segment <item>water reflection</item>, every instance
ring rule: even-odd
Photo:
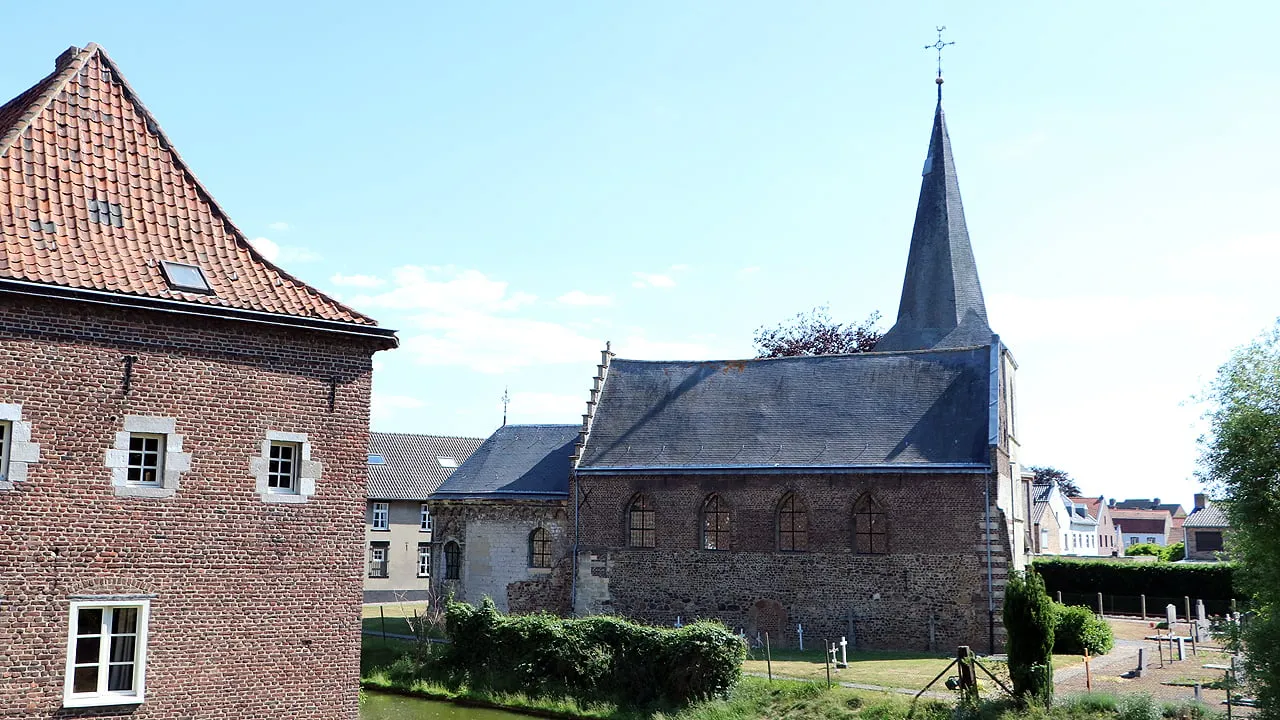
[[[469,708],[452,704],[387,694],[366,692],[366,700],[362,706],[360,716],[361,720],[528,720],[528,716],[488,709]]]

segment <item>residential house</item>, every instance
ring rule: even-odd
[[[1132,499],[1113,501],[1113,508],[1121,510],[1141,510],[1160,511],[1169,514],[1170,518],[1169,531],[1163,544],[1174,544],[1185,541],[1182,529],[1187,514],[1184,508],[1178,503],[1161,503],[1160,498],[1152,499]]]
[[[1037,540],[1037,553],[1085,556],[1095,556],[1100,554],[1099,524],[1097,518],[1089,513],[1087,505],[1065,495],[1056,481],[1032,486],[1034,498],[1033,513],[1033,533]]]
[[[1225,540],[1230,531],[1230,524],[1225,511],[1208,500],[1206,494],[1196,493],[1194,503],[1194,509],[1187,517],[1183,525],[1186,532],[1186,559],[1196,561],[1210,561],[1226,559]]]
[[[1122,547],[1127,548],[1135,544],[1154,544],[1162,546],[1169,544],[1169,538],[1172,532],[1172,514],[1163,510],[1132,510],[1115,508],[1111,509],[1112,521],[1119,530]]]
[[[546,609],[565,613],[568,609],[572,562],[570,546],[572,533],[568,509],[568,483],[572,454],[581,428],[576,425],[504,425],[492,435],[430,496],[429,503],[437,524],[435,571],[442,590],[461,600],[477,602],[489,596],[502,611],[529,612]]]
[[[367,503],[365,522],[368,564],[364,588],[364,602],[421,601],[430,598],[432,521],[425,499],[481,444],[482,439],[414,434],[372,432],[369,441]]]
[[[372,355],[397,344],[394,333],[309,286],[262,257],[201,184],[105,51],[93,44],[59,55],[52,74],[0,107],[0,512],[0,646],[6,656],[0,678],[0,718],[126,717],[141,720],[198,716],[250,720],[355,718],[358,712],[362,527]],[[237,122],[235,102],[206,98],[230,123]]]
[[[1100,556],[1110,556],[1115,557],[1123,555],[1123,544],[1120,540],[1120,536],[1111,516],[1111,510],[1102,495],[1095,498],[1075,497],[1068,498],[1077,508],[1081,508],[1095,521],[1097,528],[1097,539],[1094,545],[1097,550],[1096,554]]]

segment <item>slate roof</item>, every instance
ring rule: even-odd
[[[987,468],[988,459],[988,347],[905,353],[877,353],[708,362],[657,362],[617,359],[610,365],[578,472],[665,471],[715,471],[724,469],[829,468]]]
[[[469,457],[482,442],[481,438],[438,436],[414,434],[372,432],[370,436],[368,455],[381,457],[386,461],[382,464],[368,464],[367,498],[381,500],[425,500],[459,466]],[[456,463],[454,467],[443,466],[439,458],[452,458]]]
[[[83,49],[73,48],[60,56],[54,72],[0,109],[0,285],[13,292],[50,286],[85,291],[204,307],[211,314],[226,309],[373,328],[376,323],[276,267],[253,248],[200,183],[106,53],[92,43]],[[200,266],[213,292],[190,292],[170,286],[162,272],[161,260]],[[391,335],[390,331],[362,329],[361,334]],[[209,105],[225,113],[227,103]]]
[[[1032,524],[1040,524],[1048,510],[1048,503],[1044,501],[1037,501],[1033,503],[1032,518]]]
[[[1183,524],[1183,528],[1230,528],[1230,522],[1224,510],[1210,502],[1204,507],[1194,511],[1186,517]]]
[[[912,234],[907,266],[896,323],[877,344],[876,350],[888,351],[962,347],[989,344],[992,337],[963,210],[954,160],[941,101],[941,85],[939,93]]]
[[[1180,504],[1176,503],[1159,503],[1158,499],[1134,499],[1120,500],[1116,501],[1114,507],[1118,509],[1127,510],[1146,510],[1166,512],[1172,516],[1176,516],[1181,512],[1185,512]]]
[[[1033,500],[1036,502],[1047,502],[1052,492],[1053,488],[1053,484],[1033,484],[1032,488],[1034,495]]]
[[[479,446],[471,455],[430,497],[434,500],[485,499],[557,500],[567,498],[571,456],[580,430],[579,425],[508,425],[499,429]]]

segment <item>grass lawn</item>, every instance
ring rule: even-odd
[[[383,632],[383,618],[385,618],[385,632],[389,634],[414,634],[407,621],[415,616],[423,614],[427,606],[426,602],[406,602],[404,603],[369,604],[363,606],[362,625],[364,630],[379,633]]]
[[[917,690],[921,689],[948,665],[953,658],[936,654],[887,651],[860,651],[849,653],[849,668],[838,670],[832,665],[831,676],[832,682],[850,682]],[[808,650],[804,652],[779,649],[772,652],[772,671],[774,676],[813,680],[825,680],[826,673],[823,650]],[[743,665],[744,672],[766,674],[766,663],[762,651],[756,651]],[[1072,655],[1055,655],[1054,668],[1059,669],[1083,663],[1083,657]],[[1001,664],[984,663],[1002,680],[1008,675]],[[945,691],[940,682],[932,689]]]

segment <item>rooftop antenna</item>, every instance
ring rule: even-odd
[[[935,49],[937,52],[937,75],[935,81],[938,87],[939,102],[941,98],[941,86],[944,82],[941,68],[942,55],[944,48],[950,45],[954,45],[955,41],[947,42],[943,42],[943,33],[946,29],[946,26],[935,26],[938,36],[936,42],[930,45],[924,46],[924,49]]]
[[[503,419],[502,426],[505,427],[507,423],[507,419],[508,407],[510,402],[509,389],[508,387],[504,387],[504,392],[501,398],[503,406]]]

